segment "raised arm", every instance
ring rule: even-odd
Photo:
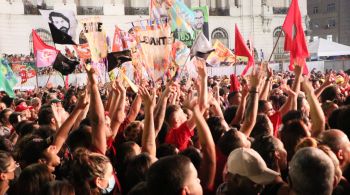
[[[58,130],[55,137],[52,145],[55,145],[56,147],[56,151],[59,152],[67,138],[69,134],[69,133],[78,117],[79,117],[80,113],[82,113],[89,103],[88,102],[87,94],[86,93],[80,97],[78,102],[74,109],[67,119],[66,119]],[[54,107],[56,106],[52,105],[53,109],[55,109]]]
[[[257,113],[258,109],[258,101],[259,89],[258,89],[262,78],[261,74],[259,71],[257,72],[253,70],[253,72],[250,78],[250,89],[247,102],[247,105],[242,126],[239,130],[246,135],[248,138],[256,122]]]
[[[247,99],[247,97],[249,93],[249,89],[247,85],[245,84],[243,85],[242,86],[242,98],[240,103],[237,109],[235,116],[231,122],[230,125],[233,126],[238,126],[240,125],[244,115],[246,107]]]
[[[111,124],[112,138],[114,139],[118,132],[120,126],[124,120],[125,118],[125,107],[126,95],[126,91],[123,85],[117,80],[116,80],[113,86],[113,91],[115,91],[115,97],[116,95],[115,101],[116,99],[116,105],[113,111],[113,114],[111,120]]]
[[[331,73],[327,75],[324,83],[317,89],[315,89],[315,96],[318,98],[325,89],[333,84],[335,79],[333,73]]]
[[[94,147],[102,153],[105,154],[107,148],[106,137],[106,130],[104,110],[103,104],[99,93],[98,85],[98,81],[96,71],[94,68],[89,68],[91,69],[87,69],[87,72],[91,87],[90,90],[91,92],[89,112],[89,117],[91,121],[92,131],[92,143]]]
[[[273,75],[273,71],[272,70],[269,66],[267,62],[264,62],[263,65],[265,69],[267,74],[266,73],[266,78],[264,82],[263,87],[260,94],[259,95],[259,99],[262,100],[266,100],[268,99],[269,89],[270,91],[271,80]]]
[[[198,132],[199,141],[201,145],[201,149],[203,156],[203,161],[201,165],[199,173],[199,177],[201,181],[202,186],[206,187],[207,189],[211,189],[214,187],[214,183],[216,170],[216,158],[215,145],[209,128],[198,105],[195,105],[193,109],[195,121]]]
[[[307,98],[307,100],[310,106],[310,115],[312,123],[311,132],[312,136],[314,137],[318,137],[318,136],[321,132],[325,130],[325,117],[323,111],[319,102],[315,94],[314,95],[314,90],[311,84],[306,77],[302,83],[303,89]]]
[[[150,94],[147,90],[146,88],[140,87],[139,89],[139,93],[142,98],[145,107],[145,111],[144,128],[142,136],[142,152],[146,152],[155,157],[156,155],[156,144],[155,140],[156,138],[154,126],[154,118],[153,113],[155,105],[155,92],[154,90],[150,96]]]
[[[127,116],[127,120],[130,121],[134,121],[136,118],[140,110],[141,105],[142,101],[141,96],[137,94],[132,104],[129,112]]]
[[[156,137],[161,129],[161,128],[164,121],[165,113],[167,105],[167,103],[170,93],[174,91],[176,87],[177,86],[173,83],[168,83],[158,102],[156,106],[155,117],[154,126],[155,124],[155,129]]]

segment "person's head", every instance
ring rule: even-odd
[[[242,97],[241,93],[237,91],[232,91],[234,92],[229,93],[228,97],[228,101],[230,106],[238,106],[240,104]]]
[[[347,136],[344,132],[335,129],[331,129],[323,132],[320,134],[319,139],[321,143],[326,145],[330,147],[330,148],[336,155],[338,159],[343,170],[346,168],[350,165],[350,142]]]
[[[8,107],[6,105],[4,102],[0,102],[0,112]]]
[[[239,106],[232,106],[228,108],[224,111],[224,118],[227,124],[230,124],[234,118],[236,114],[238,107]]]
[[[306,147],[301,149],[296,152],[291,161],[289,165],[289,185],[291,189],[295,194],[310,195],[318,194],[319,195],[331,195],[333,188],[334,177],[335,171],[334,165],[330,158],[322,151],[319,149],[310,147]]]
[[[145,182],[140,182],[132,188],[129,192],[128,195],[146,195],[148,194],[147,189],[147,183]]]
[[[142,122],[138,121],[134,121],[130,123],[123,132],[123,134],[126,142],[127,141],[131,141],[135,142],[140,145],[141,145],[142,131],[143,133],[144,126]]]
[[[10,125],[9,118],[13,111],[11,109],[7,108],[3,110],[0,112],[0,121],[2,125]]]
[[[179,105],[171,105],[167,107],[165,115],[165,121],[169,126],[171,128],[176,128],[178,127],[186,121],[187,121],[187,116]]]
[[[293,120],[284,125],[283,126],[280,132],[280,138],[284,145],[287,151],[288,157],[288,162],[291,159],[295,152],[295,148],[302,138],[306,137],[310,137],[311,135],[306,125],[300,120]]]
[[[251,144],[246,135],[239,131],[235,129],[232,129],[224,133],[224,135],[219,139],[218,144],[219,149],[222,153],[223,155],[228,156],[234,149],[242,147],[250,148]]]
[[[75,188],[75,192],[78,194],[90,194],[91,191],[106,193],[110,193],[113,189],[116,183],[113,168],[109,158],[104,155],[97,153],[92,153],[85,149],[78,149],[73,153],[74,159],[72,165],[71,177],[71,181]]]
[[[49,106],[45,105],[47,106],[42,106],[38,114],[38,124],[41,125],[48,125],[55,126],[56,122],[54,118],[53,110],[52,110],[51,106]]]
[[[156,156],[158,159],[164,157],[172,155],[174,155],[178,154],[178,150],[174,145],[165,143],[160,145],[157,148],[156,152]]]
[[[162,158],[153,164],[150,168],[147,175],[147,186],[149,194],[156,195],[163,195],[165,194],[170,195],[191,194],[195,195],[199,195],[203,194],[203,191],[199,181],[197,172],[195,168],[191,162],[188,158],[180,155],[175,155]]]
[[[92,144],[92,139],[90,129],[92,127],[90,127],[86,125],[81,125],[78,129],[69,134],[69,135],[66,142],[69,147],[71,151],[75,151],[77,148],[81,147],[90,148]]]
[[[237,193],[244,194],[256,194],[260,193],[263,188],[263,186],[272,183],[280,174],[267,167],[265,162],[261,156],[255,150],[248,148],[237,148],[231,152],[227,160],[228,180],[228,188],[230,192],[236,191]]]
[[[35,195],[40,194],[40,193],[42,189],[45,184],[46,183],[51,181],[54,180],[54,177],[50,172],[47,166],[37,163],[38,164],[33,164],[23,169],[16,184],[16,190],[17,194],[22,194]]]
[[[258,105],[258,113],[261,114],[267,114],[265,115],[270,116],[274,114],[275,112],[275,110],[274,110],[272,105],[271,102],[264,100],[259,100]]]
[[[283,144],[279,139],[272,136],[263,136],[259,138],[254,140],[251,147],[256,151],[259,153],[266,163],[267,167],[278,172],[281,170],[285,170],[287,167],[287,152],[285,149]]]
[[[148,153],[142,153],[130,159],[130,161],[128,162],[125,174],[125,180],[123,188],[123,190],[126,194],[133,187],[140,182],[145,181],[146,179],[146,174],[152,164],[156,159],[151,157]]]
[[[135,156],[140,154],[141,152],[141,150],[138,144],[134,142],[128,141],[130,142],[125,142],[120,145],[118,149],[118,151],[116,155],[116,161],[113,163],[116,163],[115,167],[116,167],[118,174],[119,174],[123,175],[126,169],[127,163]]]
[[[256,122],[250,135],[251,137],[256,138],[263,136],[266,136],[273,135],[273,127],[272,123],[269,118],[268,118],[266,114],[258,114],[257,117]]]
[[[218,117],[214,116],[216,117],[211,117],[207,119],[207,123],[211,132],[211,133],[213,137],[214,143],[217,143],[220,138],[223,134],[228,128],[227,124],[223,118],[222,117]]]
[[[51,138],[44,139],[41,137],[37,135],[29,135],[25,137],[24,137],[19,144],[18,149],[18,157],[21,164],[24,167],[28,166],[34,163],[36,163],[45,164],[48,168],[52,173],[55,169],[60,163],[60,159],[57,154],[58,152],[56,146],[52,145],[51,146],[52,140]]]
[[[197,9],[195,10],[194,11],[195,16],[194,21],[192,27],[196,30],[202,30],[204,23],[204,15],[202,11],[203,10]]]
[[[310,112],[310,106],[307,100],[306,100],[305,96],[299,95],[297,99],[297,110],[302,112],[307,116],[309,116]]]
[[[202,156],[200,150],[194,147],[189,147],[179,153],[179,155],[182,155],[188,157],[191,161],[192,163],[195,167],[198,172],[200,169],[201,164],[202,160]]]
[[[42,104],[41,99],[37,97],[34,97],[31,101],[31,105],[35,110],[39,110]]]
[[[38,127],[35,123],[27,120],[22,120],[24,121],[20,121],[15,127],[15,130],[17,134],[18,134],[20,138],[26,135],[28,135],[34,133],[34,132]]]
[[[68,33],[68,32],[70,28],[70,22],[69,18],[68,18],[61,13],[55,12],[51,12],[49,15],[49,19],[52,24],[58,29],[66,33]]]
[[[322,92],[320,96],[322,104],[323,103],[327,101],[327,100],[330,101],[336,101],[338,102],[339,100],[337,94],[337,87],[335,86],[330,86],[326,88],[325,88]]]
[[[68,182],[67,181],[63,181],[55,180],[57,181],[53,181],[46,183],[42,190],[41,195],[75,195],[75,191],[73,186]]]
[[[28,121],[31,117],[31,114],[30,109],[32,109],[32,107],[31,106],[27,106],[26,102],[22,102],[16,106],[15,111],[16,112],[20,112],[21,114],[22,119],[28,119]]]
[[[15,171],[19,166],[13,158],[11,154],[7,152],[3,151],[0,151],[0,182],[3,183],[3,182],[7,184],[10,183],[8,182],[15,179]],[[3,186],[6,188],[9,188],[8,184],[7,186]]]

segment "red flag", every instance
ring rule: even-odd
[[[77,53],[78,57],[81,59],[87,59],[91,58],[91,54],[88,43],[84,43],[86,44],[81,44],[77,46],[75,45],[73,45],[74,48]]]
[[[36,59],[36,66],[39,67],[44,67],[51,66],[52,64],[55,60],[58,53],[58,49],[57,51],[55,48],[44,43],[41,39],[37,34],[35,30],[33,28],[32,33],[33,41],[34,55]]]
[[[127,48],[127,44],[123,37],[124,37],[123,34],[122,30],[117,26],[116,25],[115,30],[113,42],[112,49],[113,52],[117,52],[122,51],[126,48]]]
[[[242,75],[245,75],[249,68],[254,65],[254,58],[252,55],[252,54],[245,43],[245,42],[238,28],[237,23],[235,26],[235,55],[238,56],[244,56],[248,57],[248,63],[244,70],[243,69]]]
[[[285,51],[290,51],[290,67],[289,65],[290,70],[293,70],[295,61],[300,65],[304,67],[303,70],[303,74],[308,74],[308,69],[306,65],[305,58],[309,57],[309,54],[308,49],[306,44],[304,31],[302,26],[302,22],[301,15],[299,7],[298,0],[292,0],[290,7],[282,28],[285,33],[285,45],[284,47]]]

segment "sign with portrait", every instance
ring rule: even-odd
[[[179,40],[185,43],[188,47],[192,46],[195,39],[199,32],[203,32],[203,33],[208,40],[209,40],[209,24],[208,26],[209,11],[208,6],[201,6],[199,7],[193,7],[192,10],[193,11],[195,16],[193,21],[191,25],[193,30],[195,34],[195,36],[191,36],[188,32],[178,29],[174,31],[174,37]]]
[[[39,10],[41,14],[47,21],[47,22],[52,24],[59,30],[71,36],[73,40],[75,40],[76,34],[77,22],[75,14],[73,11],[74,10]]]

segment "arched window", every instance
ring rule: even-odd
[[[37,31],[36,32],[39,36],[45,43],[49,45],[54,46],[54,43],[50,32],[47,30],[40,28],[35,30]],[[32,33],[30,33],[29,42],[29,44],[30,52],[33,53],[33,40]]]
[[[278,40],[278,42],[276,48],[274,52],[274,59],[275,61],[279,61],[288,60],[289,59],[289,55],[284,50],[285,35],[282,29],[282,27],[277,27],[273,32],[273,45],[275,45],[277,41]],[[279,41],[278,38],[280,34],[281,33],[282,33],[279,39]]]
[[[211,35],[211,38],[213,45],[217,39],[218,40],[222,43],[228,48],[229,48],[229,41],[228,34],[226,30],[222,28],[218,28],[214,29]]]

